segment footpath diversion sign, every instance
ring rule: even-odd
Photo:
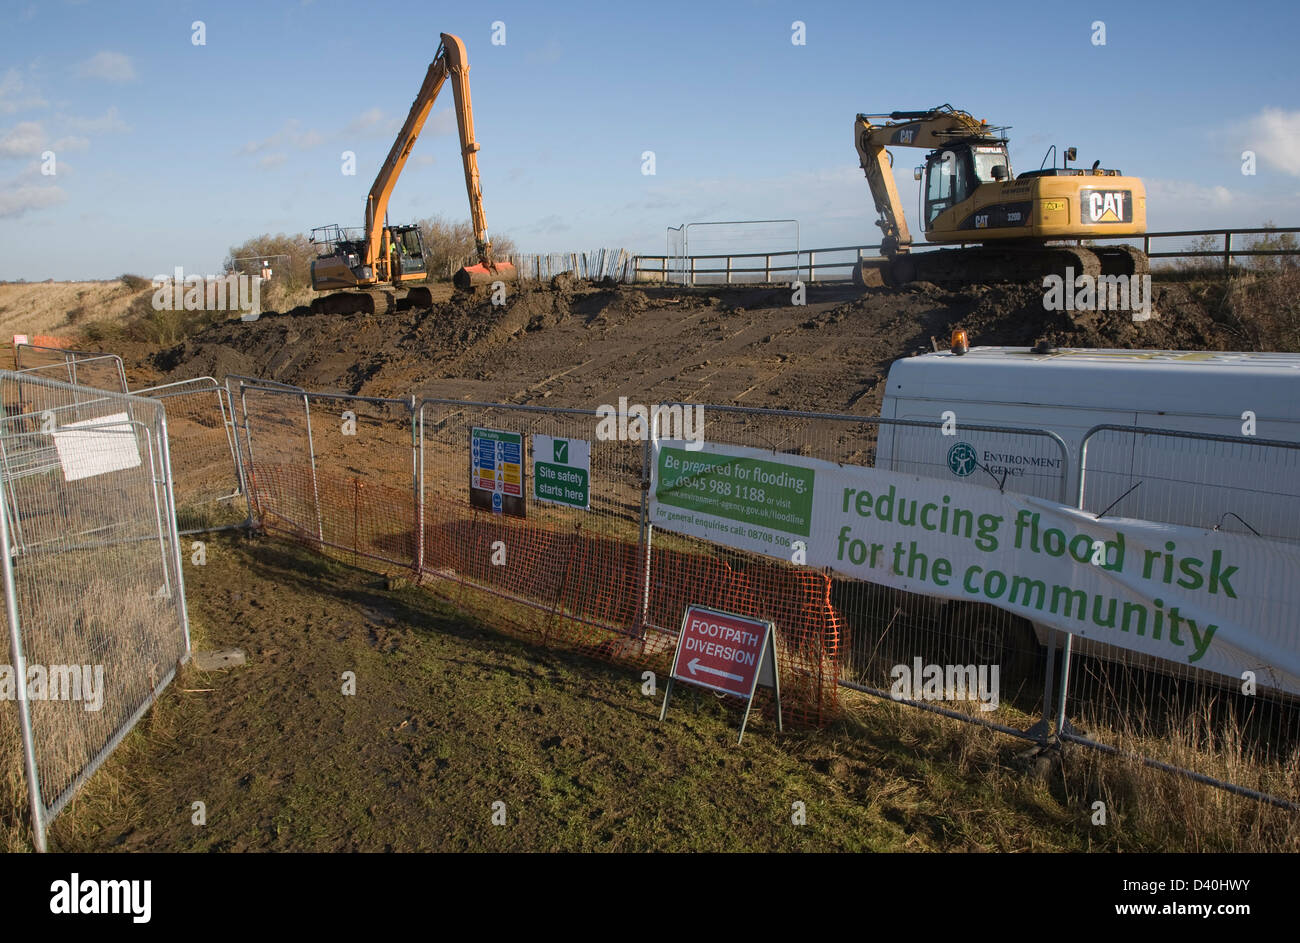
[[[742,741],[757,684],[772,688],[776,695],[778,728],[783,731],[779,682],[776,663],[774,623],[690,604],[685,611],[660,718],[662,722],[666,716],[674,681],[678,680],[744,698],[747,702],[738,743]]]

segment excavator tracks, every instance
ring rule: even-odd
[[[341,291],[313,299],[311,309],[313,314],[349,315],[385,315],[410,308],[428,308],[434,303],[431,288],[420,286],[398,290],[390,289],[365,289],[353,291]]]
[[[952,288],[975,284],[997,282],[1040,282],[1048,274],[1064,274],[1069,268],[1075,276],[1086,275],[1096,277],[1102,273],[1102,261],[1096,253],[1084,247],[1052,246],[1036,246],[1020,248],[985,247],[912,253],[895,259],[890,271],[901,285],[909,281],[925,281]]]
[[[1149,274],[1150,269],[1148,256],[1135,246],[1125,244],[1116,246],[1090,246],[1092,252],[1096,254],[1101,261],[1102,275],[1141,276]]]
[[[1043,285],[1045,277],[1056,274],[1073,285],[1081,284],[1080,277],[1140,277],[1149,275],[1149,259],[1141,249],[1128,245],[1112,246],[990,246],[926,251],[900,254],[891,259],[863,260],[854,272],[854,282],[861,287],[900,287],[912,282],[928,282],[946,288],[959,289],[972,285],[1005,282],[1017,282]],[[1122,297],[1130,297],[1126,289]]]

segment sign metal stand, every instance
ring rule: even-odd
[[[777,707],[778,732],[783,732],[783,717],[775,641],[775,624],[769,620],[760,620],[699,606],[690,605],[685,611],[660,716],[661,723],[666,717],[674,683],[678,680],[746,699],[746,706],[739,733],[738,744],[742,743],[757,686],[761,684],[774,690]],[[683,654],[693,655],[687,663],[682,663]],[[724,644],[715,638],[734,644]]]

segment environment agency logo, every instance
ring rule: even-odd
[[[959,477],[966,477],[972,474],[977,466],[977,455],[973,447],[964,442],[958,442],[951,447],[947,456],[948,465],[953,474]]]

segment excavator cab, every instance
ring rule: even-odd
[[[975,144],[963,143],[933,151],[927,155],[922,192],[923,210],[920,215],[927,233],[938,216],[970,197],[978,187],[984,184],[997,184],[1011,179],[1010,164],[1005,144]]]
[[[319,248],[318,257],[311,262],[312,290],[319,291],[363,287],[383,283],[399,284],[405,281],[423,281],[428,273],[421,232],[417,225],[388,226],[390,251],[389,259],[379,259],[375,269],[365,263],[365,233],[361,230],[331,225],[311,230],[310,242]]]
[[[389,273],[389,280],[395,283],[410,280],[424,280],[427,274],[427,268],[421,230],[417,225],[389,226],[390,244],[394,248],[393,259],[397,263],[396,268]]]
[[[344,229],[336,224],[316,228],[311,231],[309,242],[319,250],[317,256],[311,263],[310,270],[312,290],[317,291],[351,288],[374,282],[376,276],[365,263],[365,235],[360,229]]]

